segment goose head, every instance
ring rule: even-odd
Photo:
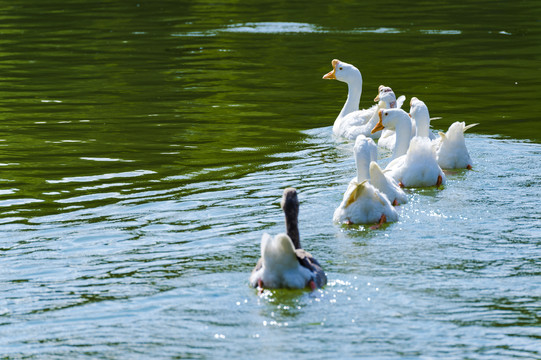
[[[324,75],[322,79],[333,79],[341,81],[349,84],[350,85],[355,85],[362,84],[362,77],[360,71],[354,66],[348,63],[343,62],[337,59],[333,59],[332,64],[333,70]]]
[[[411,120],[408,114],[404,110],[396,108],[397,109],[382,109],[378,111],[379,121],[376,125],[372,130],[372,134],[385,128],[393,130],[404,127],[407,125],[411,128]]]
[[[382,85],[380,85],[378,89],[378,94],[374,100],[375,102],[379,102],[381,105],[380,108],[396,108],[397,106],[396,100],[396,96],[392,89],[389,87]],[[381,103],[382,101],[383,103],[382,105]]]
[[[425,105],[424,104],[424,102],[420,100],[416,97],[412,97],[410,101],[410,108],[413,108],[415,106],[419,106],[421,104]]]
[[[286,188],[283,193],[281,202],[281,206],[283,210],[286,215],[286,217],[297,218],[299,209],[299,203],[296,190],[295,188]]]
[[[420,118],[422,122],[426,120],[429,124],[430,122],[430,115],[428,112],[428,108],[424,102],[420,100],[415,97],[412,97],[410,101],[410,113],[411,117],[415,119],[416,122],[418,122]]]
[[[385,94],[389,93],[393,93],[394,95],[393,89],[389,87],[384,85],[380,85],[378,88],[378,96],[373,100],[376,102],[380,101],[380,97]]]

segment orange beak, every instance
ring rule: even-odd
[[[380,98],[379,99],[379,94],[374,98],[374,102],[379,102]]]
[[[379,110],[378,113],[379,117],[379,121],[373,129],[372,128],[371,134],[374,134],[376,132],[384,129],[384,127],[382,123],[382,110]]]
[[[336,74],[335,76],[336,71],[336,67],[337,65],[340,61],[337,59],[333,59],[332,62],[333,70],[329,72],[323,76],[323,79],[336,79]]]

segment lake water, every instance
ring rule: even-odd
[[[0,356],[7,359],[40,358],[144,359],[153,358],[274,358],[541,359],[541,162],[540,90],[541,6],[535,1],[509,2],[478,1],[464,6],[451,2],[404,4],[397,2],[358,4],[326,1],[244,4],[230,1],[44,2],[25,0],[0,7],[0,82]],[[398,208],[400,220],[374,231],[361,226],[342,227],[332,223],[332,214],[355,171],[351,143],[332,138],[332,124],[346,97],[346,84],[320,79],[330,69],[333,57],[355,64],[363,72],[362,108],[370,106],[380,84],[392,86],[397,95],[418,96],[440,120],[433,122],[433,130],[446,130],[452,122],[481,123],[467,133],[466,142],[475,165],[472,171],[450,171],[445,188],[408,190],[409,203]],[[297,187],[300,201],[300,229],[303,246],[319,259],[328,275],[329,285],[317,292],[278,290],[259,293],[248,286],[248,277],[258,257],[261,234],[285,231],[279,202],[284,187]]]

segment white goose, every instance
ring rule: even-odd
[[[428,109],[416,108],[418,110],[413,111],[413,103],[419,99],[413,97],[410,102],[410,112],[412,129],[411,133],[411,137],[416,136],[424,136],[429,137],[431,141],[437,138],[430,130],[430,118],[428,113]],[[388,129],[384,129],[380,138],[378,142],[378,146],[392,150],[394,148],[396,141],[396,134],[394,130]],[[421,125],[422,129],[420,135],[419,130],[419,126],[416,122],[422,117],[421,122],[425,119],[429,122],[426,128]]]
[[[273,238],[268,233],[263,234],[261,241],[261,256],[251,274],[250,279],[250,285],[261,290],[265,288],[302,288],[309,287],[313,290],[323,287],[327,282],[326,276],[320,264],[306,251],[301,248],[298,226],[298,216],[299,204],[296,190],[292,188],[286,188],[283,193],[281,205],[285,215],[287,234],[278,234]]]
[[[472,169],[472,161],[465,144],[464,132],[479,124],[477,123],[467,125],[463,122],[456,122],[451,125],[446,133],[441,132],[439,133],[441,140],[436,152],[439,166],[445,169],[454,169],[463,168]]]
[[[465,144],[464,132],[477,125],[477,123],[466,126],[465,122],[454,122],[449,128],[447,133],[439,132],[440,137],[436,138],[429,130],[430,124],[430,119],[428,109],[425,103],[414,96],[410,102],[410,113],[416,121],[417,127],[417,136],[428,137],[432,140],[432,144],[436,151],[437,160],[440,167],[444,169],[472,168],[472,161]]]
[[[385,222],[393,222],[398,220],[398,214],[385,194],[381,192],[369,182],[369,166],[377,156],[377,147],[372,139],[361,135],[357,137],[354,148],[355,158],[357,169],[357,176],[351,180],[345,193],[342,201],[335,211],[333,217],[333,221],[338,223],[353,224],[364,224],[379,223],[371,228],[376,228]]]
[[[360,130],[356,132],[348,131],[353,127],[361,126],[367,123],[377,111],[377,104],[368,109],[359,110],[359,105],[362,92],[362,76],[359,70],[351,64],[335,59],[332,62],[333,70],[324,75],[322,79],[333,79],[348,83],[348,97],[342,109],[336,119],[333,126],[333,135],[347,138],[351,140],[355,139],[357,135],[361,133]],[[379,133],[373,135],[368,132],[371,137],[375,138],[379,137]]]
[[[436,155],[432,147],[429,139],[415,136],[411,141],[411,120],[408,114],[404,111],[400,109],[379,110],[380,121],[372,131],[376,132],[385,128],[395,129],[396,133],[396,145],[393,151],[392,161],[384,169],[389,171],[389,175],[398,182],[400,186],[409,187],[415,187],[438,186],[445,183],[446,179],[445,175],[437,163]]]
[[[377,146],[373,140],[362,135],[359,135],[354,146],[354,154],[357,171],[357,176],[350,181],[350,186],[356,185],[364,180],[368,179],[371,185],[384,194],[385,194],[393,206],[407,203],[407,197],[405,193],[394,179],[386,174],[377,163]]]

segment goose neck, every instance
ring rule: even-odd
[[[345,117],[347,115],[352,112],[359,110],[359,107],[362,90],[362,78],[348,82],[348,94],[347,99],[338,117],[339,118]]]
[[[289,236],[293,243],[296,250],[301,248],[299,231],[298,226],[298,209],[288,209],[288,211],[285,211],[285,219],[287,235]]]
[[[392,158],[395,159],[401,156],[406,154],[410,144],[412,128],[411,130],[411,122],[409,118],[403,117],[396,125],[396,137],[395,146]]]
[[[372,114],[370,119],[369,119],[367,123],[367,127],[371,128],[371,129],[375,127],[379,120],[379,115],[378,113],[380,109],[384,109],[386,108],[386,104],[385,103],[380,101],[377,105],[376,109],[375,110]]]
[[[425,113],[421,114],[415,118],[416,132],[416,136],[423,137],[429,137],[429,133],[430,123],[429,115]]]
[[[371,162],[370,156],[371,155],[363,152],[357,152],[355,155],[355,160],[357,171],[357,182],[359,183],[370,178],[369,170],[370,160]]]

